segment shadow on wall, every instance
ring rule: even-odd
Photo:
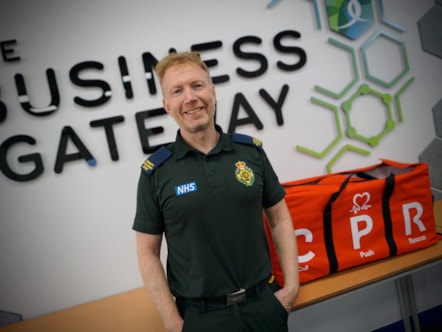
[[[442,99],[440,99],[438,103],[432,108],[436,133],[436,137],[424,150],[419,156],[419,162],[427,162],[429,166],[430,177],[433,196],[435,200],[442,199],[442,112]],[[436,0],[435,4],[417,23],[419,31],[422,49],[426,52],[442,59],[442,0]]]

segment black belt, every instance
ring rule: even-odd
[[[228,305],[236,304],[244,302],[248,299],[261,293],[265,286],[268,282],[269,278],[266,278],[255,285],[247,289],[240,289],[239,291],[229,294],[223,296],[207,298],[190,298],[186,300],[196,302],[201,302],[207,304],[223,304]]]

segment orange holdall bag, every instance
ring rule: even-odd
[[[347,176],[337,174],[332,176],[326,175],[309,178],[283,183],[286,193],[285,200],[292,218],[294,233],[297,239],[298,249],[298,263],[300,280],[301,284],[330,274],[329,258],[328,258],[323,221],[323,210],[333,193],[337,191]],[[265,226],[268,238],[272,263],[272,271],[278,285],[283,285],[283,276],[276,249],[273,242],[268,224],[265,221]]]
[[[394,187],[388,205],[385,201],[384,214],[385,218],[391,218],[387,221],[387,225],[391,224],[393,240],[396,246],[396,254],[401,254],[430,246],[438,242],[438,238],[436,229],[429,171],[427,163],[407,164],[384,160],[382,164],[378,167],[374,167],[365,172],[376,177],[381,178],[388,173],[394,175]]]
[[[437,242],[432,198],[428,167],[426,163],[406,164],[382,159],[382,163],[363,168],[301,180],[283,183],[287,193],[285,199],[289,208],[298,245],[300,281],[302,283],[355,266],[430,246]],[[279,285],[283,284],[282,272],[272,240],[269,236],[269,241],[274,274]]]

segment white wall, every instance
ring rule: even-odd
[[[317,28],[312,0],[282,0],[272,9],[266,8],[268,0],[216,1],[199,0],[183,1],[112,1],[0,0],[0,41],[17,40],[12,47],[21,60],[7,63],[0,58],[0,101],[7,107],[7,119],[0,123],[0,144],[13,135],[24,134],[35,137],[36,145],[19,144],[8,152],[8,164],[18,173],[28,173],[33,167],[16,162],[19,155],[40,152],[44,165],[44,174],[29,182],[15,182],[0,173],[0,268],[0,309],[20,313],[29,318],[142,286],[136,261],[134,235],[131,229],[135,206],[135,191],[140,165],[146,156],[141,149],[135,119],[136,112],[161,107],[161,96],[148,94],[141,55],[148,51],[159,59],[172,47],[180,51],[188,50],[190,45],[222,40],[222,48],[203,53],[204,59],[218,59],[218,66],[212,69],[213,76],[229,74],[231,81],[218,85],[218,122],[227,131],[235,94],[242,92],[265,125],[262,131],[249,124],[235,130],[260,137],[282,182],[325,173],[327,164],[346,143],[371,151],[369,157],[350,152],[338,159],[333,171],[377,163],[380,157],[406,162],[417,162],[419,155],[435,136],[431,109],[441,97],[442,71],[441,60],[421,50],[416,22],[434,4],[433,0],[384,0],[385,11],[390,19],[406,29],[401,33],[380,23],[368,31],[367,37],[381,28],[405,42],[411,69],[402,81],[390,89],[369,85],[394,95],[411,76],[416,79],[402,97],[404,119],[375,148],[345,137],[325,158],[316,158],[297,151],[295,146],[300,145],[321,151],[336,137],[335,123],[330,111],[311,102],[310,97],[314,96],[336,104],[340,103],[313,90],[316,83],[335,91],[342,89],[352,78],[351,61],[347,53],[329,44],[326,40],[331,37],[358,49],[367,38],[353,42],[329,31],[325,21],[325,10],[321,5],[322,29]],[[73,66],[84,61],[97,61],[104,64],[104,70],[84,72],[84,77],[105,80],[112,87],[112,97],[105,105],[88,109],[74,104],[73,97],[93,99],[100,97],[100,90],[81,88],[71,83],[68,73]],[[50,103],[45,71],[48,67],[55,71],[61,99],[58,111],[47,117],[34,117],[21,110],[13,77],[18,73],[24,74],[31,103],[37,107],[44,107]],[[61,131],[64,126],[71,126],[97,160],[97,167],[89,167],[83,160],[65,163],[62,174],[55,174],[54,168]],[[246,51],[260,52],[269,60],[269,68],[264,75],[253,79],[243,79],[236,74],[237,66],[250,71],[258,67],[256,62],[238,59],[232,52],[232,46],[239,38],[250,35],[262,38],[262,45],[243,47]],[[301,39],[285,39],[285,45],[301,47],[307,54],[307,63],[300,71],[284,72],[276,68],[276,61],[295,63],[295,56],[278,53],[273,46],[273,37],[282,30],[295,30],[301,33]],[[90,128],[89,121],[123,115],[126,121],[114,127],[120,159],[111,161],[103,128]],[[392,76],[399,68],[394,49],[391,54],[380,54],[389,44],[380,44],[372,49],[373,70],[380,75]],[[277,126],[273,112],[257,92],[263,87],[276,100],[284,83],[290,87],[283,108],[284,126]],[[176,125],[165,116],[150,120],[148,127],[164,126],[165,132],[151,140],[154,145],[174,140]],[[116,58],[126,56],[134,90],[134,99],[125,98]],[[375,133],[379,128],[379,117],[360,115],[366,131]],[[359,83],[368,82],[362,71]],[[358,68],[364,68],[358,51]],[[71,145],[67,153],[78,151]]]

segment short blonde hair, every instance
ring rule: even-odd
[[[171,53],[158,62],[155,68],[160,82],[161,87],[162,85],[163,79],[167,70],[175,65],[179,65],[187,63],[193,63],[197,65],[204,70],[207,74],[211,81],[208,67],[200,57],[198,52],[192,51],[193,52]]]

